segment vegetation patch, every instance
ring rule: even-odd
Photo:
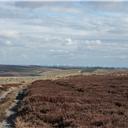
[[[90,128],[114,128],[112,127],[127,128],[128,126],[128,105],[127,100],[128,100],[127,96],[128,92],[128,76],[116,75],[91,75],[87,76],[79,75],[80,76],[75,76],[63,78],[56,80],[39,80],[34,82],[28,87],[27,94],[28,94],[22,101],[20,105],[18,111],[18,115],[15,122],[16,128],[36,128],[34,127],[43,128],[41,127],[48,128],[85,128],[83,127]],[[113,91],[115,93],[109,93]]]

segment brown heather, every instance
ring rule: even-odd
[[[128,128],[128,75],[123,76],[121,75],[94,75],[84,76],[74,76],[52,81],[53,80],[39,80],[34,82],[29,86],[28,91],[28,95],[24,99],[18,111],[18,115],[16,121],[16,128]]]

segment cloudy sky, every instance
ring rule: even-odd
[[[63,65],[86,66],[105,66],[124,67],[128,67],[128,2],[40,2],[18,2],[0,2],[0,64],[17,64],[28,65],[32,64],[37,65]]]

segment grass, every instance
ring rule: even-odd
[[[41,76],[21,76],[17,77],[19,76],[11,77],[12,76],[8,77],[0,77],[0,85],[3,84],[18,83],[30,83],[36,80],[45,79],[55,79],[68,76],[76,75],[81,74],[77,71],[79,70],[56,70],[56,71],[54,70],[52,71],[48,71],[41,74]]]

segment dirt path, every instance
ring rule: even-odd
[[[23,97],[23,96],[26,86],[24,83],[23,85],[21,85],[18,87],[13,87],[9,88],[9,90],[1,95],[0,98],[0,105],[1,103],[0,108],[0,128],[13,128],[14,124],[14,122],[16,114],[17,109],[20,103],[20,101]]]
[[[6,91],[2,92],[1,96],[0,97],[0,102],[4,101],[8,94],[12,92],[14,88],[9,88],[8,91]]]

